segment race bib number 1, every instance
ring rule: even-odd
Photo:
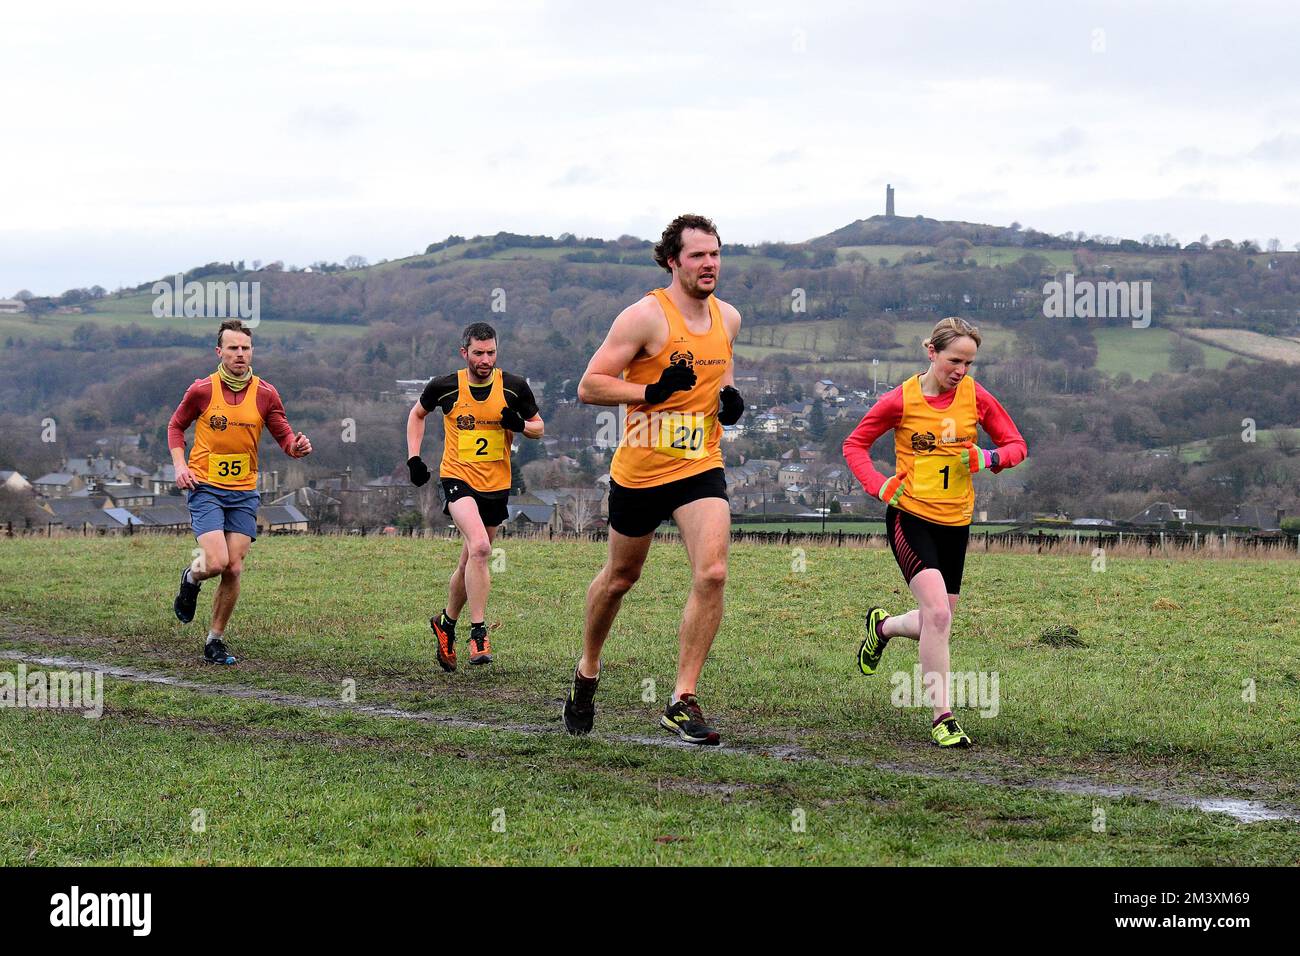
[[[236,481],[246,479],[250,476],[251,468],[250,454],[209,454],[208,461],[209,479],[217,479],[231,481]]]
[[[912,496],[920,500],[937,500],[963,498],[970,488],[970,474],[956,455],[916,455],[914,467]]]
[[[686,413],[673,412],[660,414],[655,446],[656,451],[676,458],[689,459],[701,459],[709,453],[707,447],[710,425],[710,416],[703,413]]]
[[[458,435],[458,447],[459,459],[464,462],[490,462],[503,460],[505,447],[504,431],[497,429],[479,431],[460,431]]]

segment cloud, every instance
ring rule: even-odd
[[[768,165],[783,165],[798,161],[803,158],[803,150],[797,149],[780,150],[774,153],[768,158]]]
[[[1247,158],[1263,162],[1291,162],[1300,160],[1300,137],[1284,134],[1280,134],[1272,138],[1261,142],[1245,154]]]
[[[600,175],[590,167],[583,165],[571,166],[562,176],[550,183],[555,187],[570,187],[591,185],[600,181]]]
[[[1031,147],[1032,151],[1041,156],[1048,157],[1070,154],[1074,152],[1084,145],[1087,138],[1085,133],[1077,127],[1071,126],[1060,131],[1053,136],[1038,142]]]
[[[342,106],[336,104],[324,107],[307,107],[297,110],[290,116],[289,125],[298,130],[312,132],[331,134],[338,134],[350,132],[362,122],[361,114]]]

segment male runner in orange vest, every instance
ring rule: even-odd
[[[719,744],[719,733],[708,724],[696,698],[696,684],[722,618],[731,520],[720,445],[722,426],[736,423],[744,409],[743,399],[733,384],[732,346],[742,321],[738,310],[713,296],[720,270],[720,241],[715,225],[703,216],[683,215],[668,225],[655,249],[655,261],[673,276],[669,287],[653,291],[619,314],[579,383],[579,399],[593,405],[627,405],[623,437],[611,463],[608,560],[588,589],[582,654],[562,714],[567,732],[577,735],[589,733],[594,723],[594,697],[599,677],[600,653],[625,595],[639,577],[659,522],[671,517],[678,527],[692,567],[692,584],[679,629],[679,659],[676,686],[659,724],[692,744]]]
[[[257,533],[256,519],[260,498],[257,490],[259,438],[265,425],[285,453],[296,459],[312,453],[311,442],[300,432],[294,435],[276,389],[252,373],[252,334],[239,320],[227,320],[220,326],[216,351],[221,361],[215,373],[192,383],[170,420],[168,434],[177,487],[186,490],[192,528],[203,554],[183,571],[172,610],[183,624],[193,620],[201,581],[220,575],[221,581],[213,603],[210,627],[202,659],[213,664],[234,664],[236,659],[227,652],[223,637],[240,592],[240,577],[247,552]],[[184,432],[195,422],[195,445],[186,461]]]
[[[437,407],[444,416],[444,448],[439,472],[446,504],[443,512],[451,516],[464,539],[458,566],[451,576],[447,605],[429,622],[437,640],[437,660],[445,672],[456,670],[455,625],[463,607],[468,603],[471,621],[470,664],[490,664],[492,653],[485,617],[490,581],[488,562],[497,528],[507,517],[507,502],[511,486],[510,450],[514,433],[540,440],[545,428],[528,381],[495,368],[497,355],[496,332],[490,325],[477,321],[464,330],[460,352],[467,367],[429,382],[407,417],[408,466],[412,483],[422,487],[431,476],[419,454],[427,415]]]

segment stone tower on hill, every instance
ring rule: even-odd
[[[894,206],[894,190],[891,184],[887,184],[886,195],[886,207],[885,216],[892,217],[895,215]]]

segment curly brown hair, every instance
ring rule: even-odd
[[[714,236],[721,247],[721,240],[716,227],[712,221],[706,217],[694,214],[686,214],[676,217],[664,230],[659,241],[654,248],[654,261],[662,268],[671,273],[672,269],[668,261],[672,259],[679,259],[683,247],[682,234],[687,229],[696,229]]]

